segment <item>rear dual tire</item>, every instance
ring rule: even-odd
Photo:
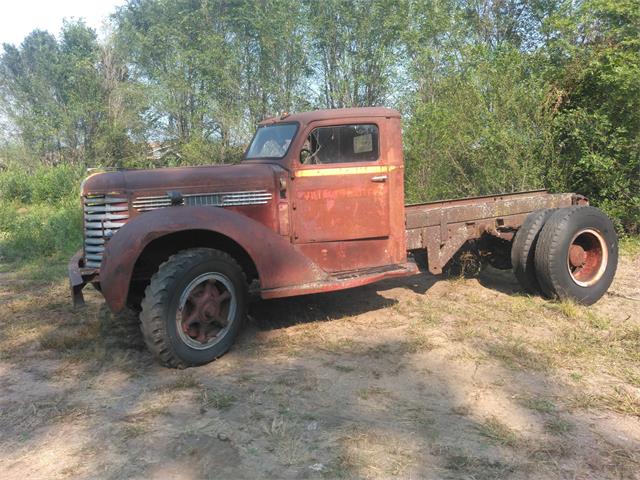
[[[543,294],[550,298],[570,299],[585,305],[590,305],[596,302],[604,295],[611,284],[616,273],[618,258],[618,241],[614,226],[610,219],[599,209],[589,206],[575,206],[557,210],[546,222],[540,233],[535,252],[535,267],[538,280]]]
[[[536,247],[540,233],[546,222],[557,209],[543,209],[532,212],[525,220],[516,234],[513,243],[511,251],[511,259],[513,271],[520,284],[527,293],[535,295],[542,293],[542,291],[537,277],[535,263],[535,255]]]
[[[539,293],[548,298],[570,299],[585,305],[591,305],[601,298],[610,286],[617,268],[618,252],[617,236],[611,220],[602,212],[596,208],[587,206],[575,206],[570,208],[539,210],[530,214],[516,234],[512,247],[512,262],[515,275],[526,292],[533,294]]]

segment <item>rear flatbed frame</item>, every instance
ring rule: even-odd
[[[559,208],[574,205],[587,205],[586,197],[571,193],[552,194],[545,190],[534,190],[525,192],[464,198],[409,205],[405,206],[405,223],[407,250],[412,251],[426,249],[429,271],[433,274],[441,274],[444,266],[462,246],[466,241],[478,239],[484,235],[488,235],[510,241],[526,217],[533,211],[546,208]]]

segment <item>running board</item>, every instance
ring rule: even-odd
[[[260,293],[261,297],[265,299],[276,298],[341,290],[360,286],[376,282],[388,278],[410,276],[420,273],[420,272],[415,262],[408,262],[403,264],[389,265],[357,270],[338,272],[329,276],[324,280],[317,282],[289,287],[263,290]]]

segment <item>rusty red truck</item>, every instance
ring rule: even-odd
[[[74,302],[82,302],[82,288],[93,283],[114,313],[129,307],[140,312],[141,329],[148,348],[166,366],[179,368],[207,363],[228,351],[245,320],[250,293],[268,299],[357,287],[391,277],[410,276],[419,272],[414,257],[424,255],[429,273],[439,274],[459,250],[472,243],[482,259],[499,268],[512,268],[525,291],[592,304],[607,291],[617,268],[617,237],[611,220],[579,194],[536,191],[405,205],[401,120],[398,111],[385,108],[354,108],[311,111],[262,120],[240,164],[231,165],[111,171],[93,174],[84,180],[81,191],[84,214],[84,247],[70,260],[69,275]]]

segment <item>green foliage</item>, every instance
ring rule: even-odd
[[[614,2],[603,0],[592,0],[583,3],[573,18],[583,39],[576,42],[557,45],[554,50],[572,59],[559,74],[559,81],[565,85],[565,95],[554,125],[555,133],[560,153],[557,166],[563,177],[563,186],[583,193],[617,220],[624,229],[636,232],[640,230],[640,3],[633,1]]]
[[[0,208],[0,260],[12,262],[46,258],[56,258],[67,257],[81,247],[82,217],[82,211],[77,202],[66,201],[55,204],[36,204],[25,207],[14,204],[3,204]]]
[[[79,204],[79,183],[83,175],[83,170],[77,167],[66,166],[50,167],[40,166],[32,172],[18,166],[14,166],[0,173],[0,262],[22,262],[45,258],[64,258],[81,247],[82,211]]]
[[[406,128],[407,195],[410,201],[422,201],[461,196],[517,191],[541,187],[545,164],[541,161],[552,147],[551,114],[543,107],[548,93],[546,82],[531,74],[532,62],[513,48],[504,47],[496,51],[477,47],[464,53],[474,60],[465,72],[452,72],[419,96],[427,96],[426,101],[418,99],[412,108],[413,112]]]
[[[79,179],[56,168],[52,174],[38,173],[38,165],[69,165],[142,167],[207,164],[238,161],[257,120],[284,111],[387,104],[403,111],[405,124],[407,198],[413,201],[544,187],[559,191],[578,191],[612,216],[622,231],[640,231],[640,4],[638,0],[461,1],[453,0],[276,0],[227,2],[223,0],[139,0],[125,3],[112,16],[113,35],[101,42],[83,22],[66,22],[58,36],[36,29],[18,46],[4,44],[0,60],[0,116],[4,142],[0,147],[0,168],[11,167],[0,175],[0,198],[26,202],[58,202],[64,197],[65,179]],[[13,165],[20,164],[45,184],[38,186]],[[151,144],[164,152],[159,158],[150,155]]]
[[[73,198],[77,199],[79,194],[79,184],[85,174],[82,168],[65,165],[54,167],[39,166],[32,170],[27,169],[14,165],[5,171],[0,173],[0,200],[4,203],[19,202],[24,204],[39,203],[47,203],[52,204]]]
[[[343,0],[326,0],[321,2],[310,0],[305,3],[305,15],[310,43],[309,63],[319,80],[316,93],[316,102],[331,108],[383,105],[391,99],[394,75],[401,66],[401,37],[407,13],[405,1],[375,0],[354,0],[347,2]]]

